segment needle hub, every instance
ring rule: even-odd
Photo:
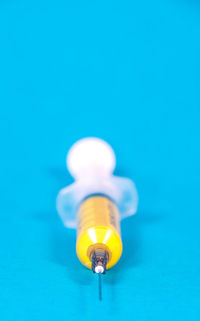
[[[92,257],[92,269],[94,273],[98,273],[105,274],[107,262],[108,262],[108,253],[104,250],[100,249],[97,249],[93,252]]]

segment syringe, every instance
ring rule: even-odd
[[[76,179],[74,183],[60,191],[57,198],[57,209],[66,227],[77,228],[76,252],[79,259],[83,265],[90,269],[95,273],[99,274],[99,282],[102,274],[117,263],[122,253],[122,244],[120,228],[120,220],[136,213],[138,201],[137,191],[133,182],[129,179],[115,176],[112,174],[115,168],[116,161],[114,152],[108,143],[98,138],[85,138],[75,143],[71,148],[67,156],[67,167],[70,173]],[[100,290],[100,298],[101,296],[101,288]]]

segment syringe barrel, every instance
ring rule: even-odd
[[[84,264],[87,268],[92,269],[91,258],[93,253],[98,250],[102,250],[108,253],[108,258],[107,269],[111,268],[112,266],[116,264],[120,257],[122,252],[122,245],[120,227],[120,219],[119,212],[117,207],[113,201],[107,197],[103,195],[91,195],[86,199],[82,202],[79,208],[77,216],[77,238],[76,247],[77,255],[82,264]]]

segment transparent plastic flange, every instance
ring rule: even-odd
[[[138,196],[136,188],[134,183],[129,179],[111,175],[107,177],[90,177],[85,180],[78,180],[69,186],[62,189],[59,193],[57,197],[57,209],[60,216],[65,226],[72,228],[76,228],[76,216],[80,203],[87,197],[94,194],[102,194],[108,197],[114,201],[118,208],[120,213],[120,219],[130,216],[136,213],[138,204]]]

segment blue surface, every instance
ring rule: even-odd
[[[108,320],[199,321],[200,313],[199,301],[200,285],[200,235],[199,231],[200,217],[200,76],[200,5],[198,1],[79,1],[0,1],[0,124],[1,146],[0,169],[0,321],[16,320]],[[98,302],[96,277],[79,263],[75,253],[75,232],[64,228],[55,210],[55,199],[59,189],[71,183],[72,179],[65,169],[65,156],[71,144],[80,138],[93,135],[105,139],[115,148],[118,160],[116,174],[131,177],[137,185],[140,200],[138,215],[122,222],[122,234],[124,245],[123,256],[119,264],[106,274],[103,283],[103,303]]]

